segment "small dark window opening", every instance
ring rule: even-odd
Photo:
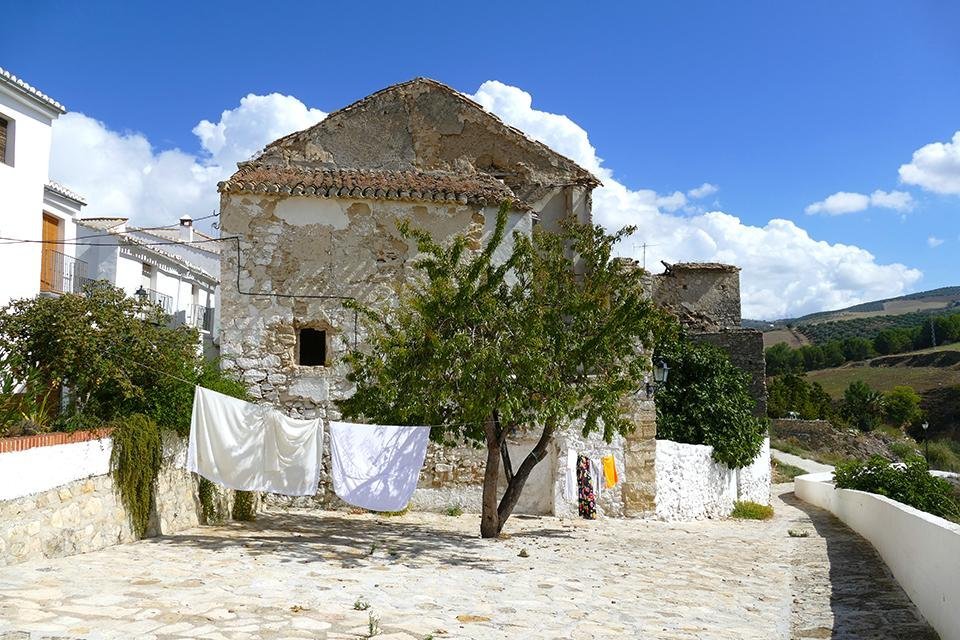
[[[304,366],[324,366],[326,363],[326,331],[310,328],[301,328],[298,332],[298,364]]]

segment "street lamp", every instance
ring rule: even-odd
[[[653,367],[653,381],[652,383],[648,380],[646,384],[646,392],[647,398],[651,398],[659,387],[665,384],[667,380],[669,372],[669,367],[664,360],[659,360]]]
[[[927,431],[928,433],[929,424],[926,420],[921,426],[924,434],[925,454],[925,458],[929,469],[929,448],[928,443],[929,443]]]

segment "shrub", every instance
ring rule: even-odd
[[[759,503],[748,501],[736,501],[730,517],[741,519],[766,520],[773,517],[774,513],[772,506],[759,504]]]
[[[874,390],[867,384],[861,380],[854,380],[844,392],[844,396],[841,402],[841,415],[851,425],[863,431],[870,431],[878,426],[884,413],[885,399],[882,393]]]
[[[656,403],[658,432],[656,437],[691,444],[703,444],[712,446],[714,459],[735,469],[750,464],[758,454],[767,431],[767,421],[752,414],[756,404],[749,390],[749,376],[730,362],[728,356],[721,350],[713,346],[681,338],[661,342],[653,358],[664,360],[669,366],[669,378],[657,395]]]
[[[157,424],[150,418],[141,414],[135,414],[107,425],[113,428],[112,438],[111,467],[115,489],[128,513],[133,531],[137,537],[143,537],[146,532],[154,502],[154,491],[162,460],[162,446],[161,433]]]
[[[807,474],[807,472],[801,468],[773,459],[773,470],[774,482],[777,483],[792,482],[796,476]]]
[[[921,458],[912,458],[901,464],[893,464],[888,460],[879,456],[874,456],[868,461],[851,461],[837,464],[834,473],[834,481],[837,488],[860,490],[885,496],[891,499],[938,516],[960,522],[960,506],[953,494],[953,489],[949,482],[930,474],[926,462]]]
[[[460,505],[455,505],[446,508],[444,512],[447,516],[456,517],[463,515],[464,511]]]
[[[884,416],[890,424],[899,427],[918,421],[922,415],[920,407],[921,397],[914,389],[908,386],[899,385],[884,394]]]

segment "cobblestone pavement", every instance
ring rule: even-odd
[[[63,559],[36,561],[0,569],[0,640],[52,638],[359,638],[376,631],[379,639],[514,638],[733,638],[933,638],[901,591],[866,544],[826,514],[796,502],[789,493],[773,502],[778,515],[769,522],[721,520],[681,524],[630,520],[585,521],[518,517],[508,523],[509,538],[484,542],[477,537],[478,517],[419,514],[389,517],[324,512],[264,513],[257,523],[209,527]],[[789,528],[809,530],[809,538],[790,538]]]

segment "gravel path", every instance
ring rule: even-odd
[[[37,561],[0,569],[0,640],[58,638],[355,638],[368,636],[373,624],[380,639],[467,638],[668,638],[672,639],[869,638],[934,638],[868,545],[828,515],[795,501],[789,485],[778,486],[774,519],[766,522],[723,520],[676,524],[642,520],[562,520],[554,518],[514,518],[508,525],[509,537],[491,542],[476,538],[477,517],[412,514],[396,517],[319,512],[264,513],[256,524],[209,527],[63,559]],[[809,531],[808,538],[789,537],[788,528]]]

